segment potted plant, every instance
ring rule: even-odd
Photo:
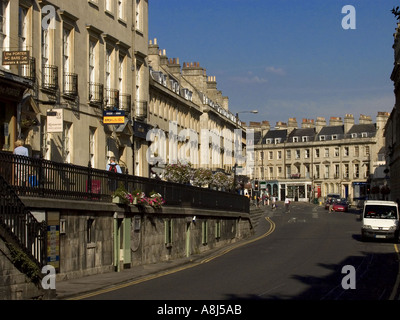
[[[133,202],[133,198],[131,194],[127,191],[121,183],[117,189],[113,192],[112,197],[112,201],[113,203],[117,203],[128,204]]]
[[[145,193],[143,192],[139,189],[135,189],[132,194],[132,198],[133,198],[132,204],[135,204],[142,203],[142,199],[145,198]]]
[[[152,191],[149,197],[145,197],[140,200],[141,202],[146,204],[154,208],[161,208],[162,205],[165,204],[165,201],[160,194],[154,191]]]

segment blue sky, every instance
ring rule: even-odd
[[[160,49],[165,49],[169,58],[179,58],[181,65],[185,62],[199,62],[209,76],[216,76],[217,88],[222,91],[222,95],[229,97],[229,110],[234,112],[256,109],[260,112],[256,115],[247,113],[239,114],[242,121],[256,121],[269,120],[272,127],[279,121],[287,122],[289,117],[295,117],[300,125],[302,118],[315,119],[319,116],[329,118],[333,116],[344,117],[346,113],[352,113],[357,121],[360,114],[371,115],[374,121],[378,111],[391,111],[394,104],[393,84],[390,79],[394,59],[392,45],[397,21],[391,11],[393,7],[400,6],[400,1],[385,0],[200,0],[149,0],[149,39],[157,38]],[[342,20],[347,14],[341,11],[346,4],[355,7],[356,29],[342,29]]]

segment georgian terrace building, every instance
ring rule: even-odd
[[[0,92],[5,93],[0,95],[0,148],[4,151],[13,151],[16,138],[22,137],[32,156],[42,157],[49,160],[87,166],[89,162],[93,168],[105,168],[110,156],[115,156],[123,168],[132,172],[133,117],[148,99],[148,70],[146,61],[147,53],[148,23],[148,2],[144,0],[129,1],[93,0],[66,1],[56,0],[0,0],[0,58],[4,52],[28,52],[29,62],[23,65],[0,63]],[[125,115],[121,124],[109,124],[103,122],[103,114],[105,110],[123,111]]]
[[[165,144],[150,153],[155,157],[159,157],[161,161],[155,164],[152,170],[162,175],[164,164],[189,161],[195,167],[203,167],[231,173],[235,163],[234,152],[234,130],[238,128],[245,132],[242,122],[228,108],[228,97],[222,96],[222,92],[217,89],[217,83],[214,76],[207,76],[206,71],[198,62],[185,63],[181,66],[178,58],[168,58],[165,49],[160,50],[156,39],[149,41],[148,58],[149,58],[150,78],[148,116],[147,122],[155,128],[159,128],[164,133]],[[242,136],[243,152],[245,144],[245,135]],[[203,136],[204,131],[209,133],[208,137]]]
[[[253,178],[264,182],[259,186],[267,188],[270,193],[282,200],[286,197],[296,201],[307,201],[325,196],[330,193],[338,193],[343,197],[355,200],[365,197],[368,192],[369,181],[385,156],[383,132],[389,113],[379,111],[374,124],[370,116],[360,115],[359,123],[355,123],[353,114],[347,114],[343,120],[339,117],[331,117],[328,125],[325,118],[319,117],[315,120],[304,118],[299,128],[295,118],[290,118],[288,123],[278,122],[275,128],[271,128],[267,120],[261,123],[250,123],[251,127],[258,128],[258,139],[255,145],[256,169]]]

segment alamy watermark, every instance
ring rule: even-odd
[[[342,288],[346,290],[351,289],[356,289],[356,271],[354,266],[350,265],[346,265],[342,267],[342,271],[341,272],[342,274],[346,274],[343,278],[341,282]]]
[[[346,5],[342,7],[342,14],[346,14],[342,19],[341,26],[342,24],[342,28],[346,30],[351,29],[356,29],[356,10],[354,6],[350,5]]]
[[[41,284],[43,289],[56,289],[56,269],[51,265],[46,265],[42,268],[41,272],[42,274],[46,274],[42,279]]]

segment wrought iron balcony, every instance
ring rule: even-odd
[[[58,67],[53,65],[43,65],[42,68],[42,88],[48,90],[52,91],[56,91],[58,88]]]
[[[32,57],[29,59],[29,63],[26,65],[20,65],[19,68],[19,75],[25,78],[31,80],[29,81],[35,82],[36,80],[36,61],[34,57]]]
[[[134,114],[135,118],[139,118],[139,119],[148,117],[147,116],[147,101],[136,101],[135,104],[135,112]]]
[[[89,82],[89,104],[101,107],[103,106],[103,98],[104,92],[103,94],[104,88],[103,84],[97,83]]]
[[[107,88],[105,88],[105,95],[104,100],[105,104],[104,104],[106,109],[119,109],[119,90],[115,89]]]
[[[64,73],[63,82],[63,94],[69,96],[74,96],[74,97],[78,95],[78,75],[74,73]]]
[[[130,94],[120,93],[119,96],[119,108],[120,110],[124,110],[126,113],[130,113],[131,111],[131,96]]]

